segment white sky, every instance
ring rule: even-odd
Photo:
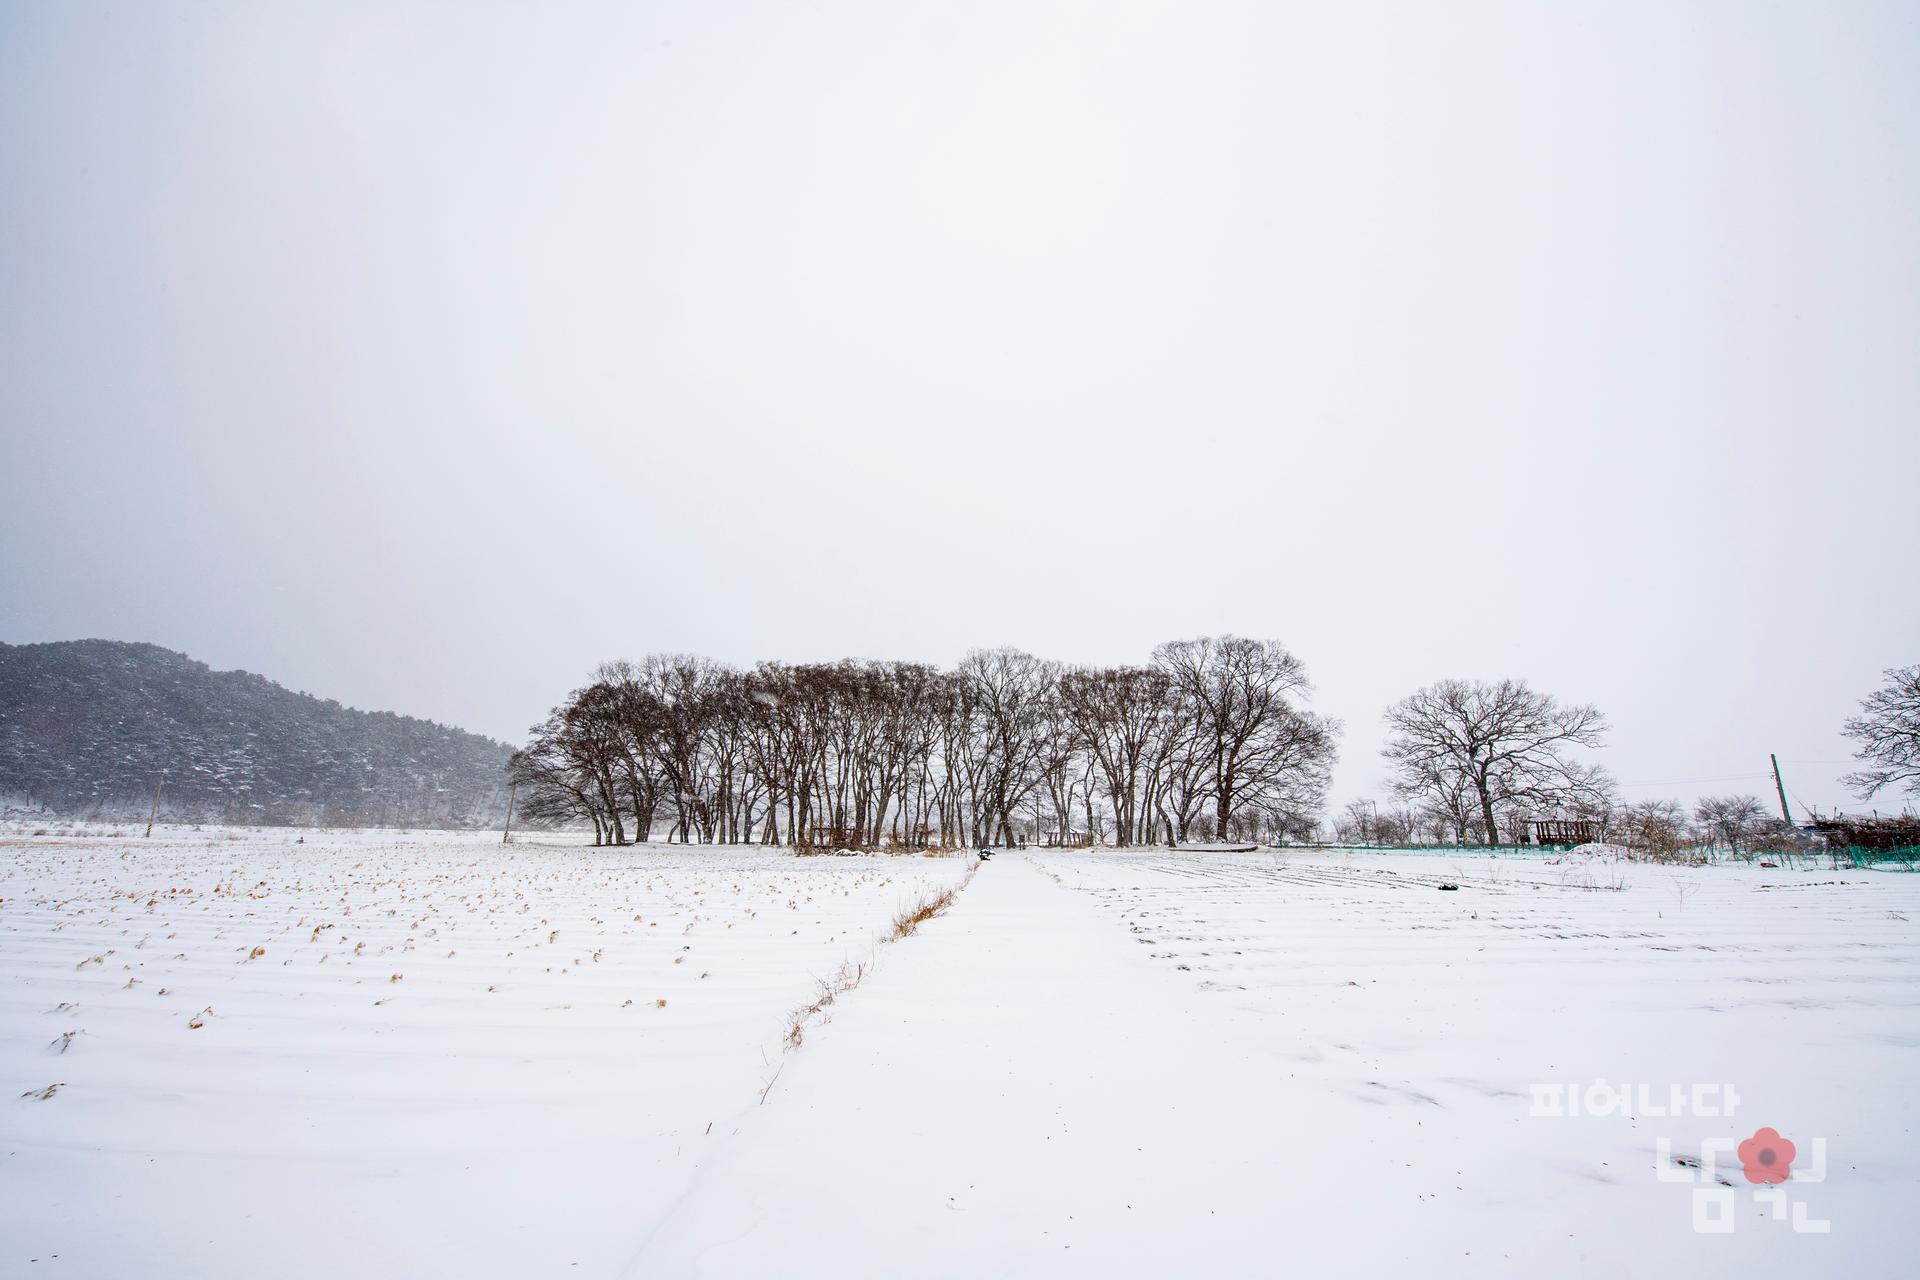
[[[604,658],[691,649],[729,660],[897,657],[951,663],[969,646],[1010,643],[1073,662],[1142,660],[1157,640],[1225,631],[1282,638],[1310,666],[1320,708],[1348,723],[1335,802],[1379,791],[1382,706],[1433,678],[1517,676],[1611,714],[1609,764],[1633,798],[1762,788],[1770,749],[1806,802],[1841,802],[1842,721],[1888,666],[1920,660],[1920,465],[1920,7],[1909,4],[705,5],[13,4],[0,27],[0,639],[144,638],[361,706],[404,710],[511,739]]]

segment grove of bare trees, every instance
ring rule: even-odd
[[[865,848],[1025,842],[1128,844],[1301,836],[1315,828],[1329,783],[1339,726],[1304,706],[1309,687],[1303,665],[1279,643],[1228,636],[1162,644],[1147,666],[1069,669],[1015,649],[974,650],[951,670],[903,662],[763,663],[745,672],[699,657],[672,654],[607,664],[536,727],[510,766],[523,822],[591,824],[598,842],[618,844],[664,836],[684,842],[754,842]]]
[[[1355,799],[1322,825],[1340,726],[1306,707],[1310,684],[1301,661],[1276,641],[1224,636],[1164,643],[1140,666],[1067,667],[1012,648],[972,651],[951,670],[909,662],[763,663],[744,671],[692,655],[661,655],[604,665],[537,727],[509,765],[523,822],[591,825],[597,842],[790,843],[800,847],[909,848],[1030,842],[1127,845],[1238,840],[1307,840],[1326,830],[1338,842],[1384,845],[1527,843],[1532,820],[1590,819],[1604,839],[1655,856],[1794,847],[1804,837],[1753,796],[1704,796],[1690,809],[1663,799],[1624,804],[1610,775],[1582,754],[1603,744],[1607,720],[1593,705],[1565,704],[1522,681],[1439,680],[1386,709],[1390,804]],[[1864,796],[1892,786],[1920,792],[1920,666],[1894,669],[1845,728],[1869,767],[1847,778]]]

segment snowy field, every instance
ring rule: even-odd
[[[1899,873],[1342,854],[1006,853],[984,866],[948,911],[896,945],[875,944],[900,907],[965,875],[961,859],[795,858],[767,851],[500,845],[484,836],[207,832],[142,839],[7,838],[0,878],[1,1274],[113,1276],[1260,1275],[1303,1273],[1912,1275],[1915,1227],[1920,878]],[[1765,1125],[1797,1144],[1790,1180],[1769,1191],[1749,1183],[1731,1146]],[[844,963],[879,955],[875,968],[786,1054],[787,1017]],[[1713,1140],[1728,1141],[1708,1181],[1693,1167]]]
[[[755,851],[500,845],[498,835],[167,830],[143,841],[136,825],[123,839],[7,838],[0,854],[0,1276],[619,1276],[718,1136],[729,1134],[780,1067],[787,1017],[845,962],[867,959],[877,934],[922,888],[958,882],[962,859],[797,858]],[[51,1099],[19,1096],[60,1082]]]

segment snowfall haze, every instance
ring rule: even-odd
[[[1159,640],[1224,632],[1281,638],[1309,667],[1316,709],[1346,724],[1333,802],[1383,792],[1381,708],[1438,677],[1520,678],[1610,716],[1608,763],[1629,800],[1752,790],[1777,751],[1802,802],[1844,803],[1842,719],[1920,640],[1913,477],[1920,459],[1920,12],[1908,5],[682,5],[10,5],[0,16],[0,641],[147,640],[363,707],[390,708],[513,741],[600,660],[690,650],[732,662],[880,657],[950,663],[971,645],[1013,644],[1064,662],[1141,662]]]

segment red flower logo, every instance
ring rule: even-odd
[[[1777,1184],[1788,1180],[1790,1166],[1797,1153],[1795,1145],[1771,1127],[1762,1127],[1753,1136],[1738,1145],[1737,1151],[1747,1181],[1757,1184]]]

